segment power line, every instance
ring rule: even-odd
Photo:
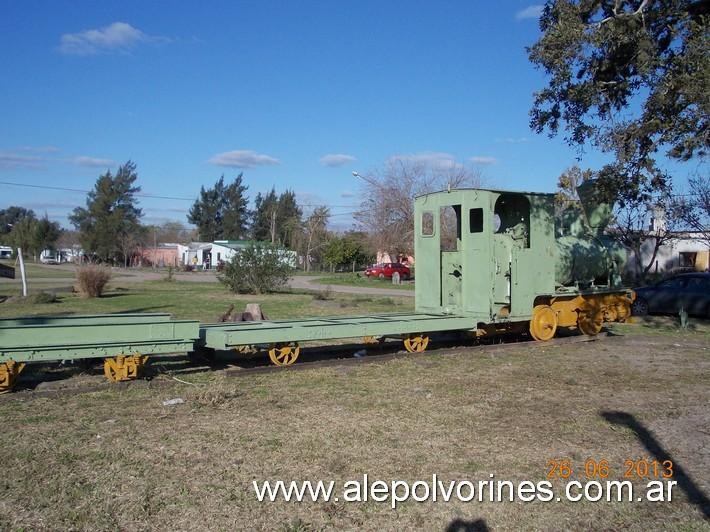
[[[52,190],[75,192],[88,194],[91,191],[63,187],[59,187],[44,185],[36,185],[23,183],[19,183],[0,181],[0,185],[7,185],[30,188]],[[135,193],[135,196],[157,199],[179,200],[188,201],[194,201],[194,198],[176,197],[139,193]]]
[[[64,187],[60,187],[45,185],[40,185],[0,181],[0,185],[6,185],[30,188],[39,189],[65,191],[87,194],[91,191]],[[143,193],[135,193],[134,196],[156,199],[176,200],[185,201],[195,201],[195,198],[191,198],[171,196],[166,196]],[[347,208],[358,207],[358,205],[350,204],[335,205],[321,204],[303,203],[298,205],[301,207],[318,207],[325,206],[331,208]]]

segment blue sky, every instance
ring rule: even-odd
[[[195,199],[201,185],[211,186],[222,173],[230,180],[242,170],[251,200],[260,191],[293,189],[302,203],[331,205],[335,227],[349,226],[360,184],[351,171],[365,173],[378,169],[391,157],[451,160],[479,169],[487,186],[553,192],[559,173],[575,162],[576,153],[561,140],[533,134],[527,126],[533,91],[542,88],[545,78],[529,64],[525,50],[539,35],[537,16],[540,6],[528,1],[484,1],[226,2],[45,2],[0,0],[0,67],[0,181],[88,190],[102,172],[130,159],[138,164],[139,182],[145,194]],[[0,184],[0,209],[13,204],[25,206],[67,225],[66,214],[85,201],[86,194]],[[175,219],[184,223],[190,200],[145,198],[141,198],[146,224]],[[590,153],[579,164],[594,167],[602,159]]]

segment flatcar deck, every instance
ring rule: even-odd
[[[203,325],[200,329],[200,340],[202,345],[210,349],[223,350],[245,345],[268,344],[374,336],[407,335],[441,331],[473,329],[476,321],[469,317],[416,313],[392,313],[361,316],[317,318],[302,320],[286,320],[256,321]]]

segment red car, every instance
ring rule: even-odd
[[[380,264],[376,264],[366,269],[364,273],[367,277],[391,278],[395,272],[398,272],[402,280],[409,279],[411,275],[409,267],[406,266],[400,263],[384,263]]]

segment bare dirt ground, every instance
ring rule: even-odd
[[[180,375],[187,385],[165,376],[86,393],[48,394],[25,392],[0,396],[0,444],[3,468],[0,478],[0,529],[249,530],[423,530],[708,529],[710,481],[710,341],[707,332],[692,331],[655,333],[653,327],[625,326],[624,336],[571,345],[512,344],[494,352],[467,350],[450,355],[434,354],[373,364],[230,378],[223,372],[202,372]],[[251,484],[256,480],[334,480],[337,486],[368,473],[370,480],[431,480],[433,473],[446,480],[546,480],[550,461],[565,459],[573,466],[570,479],[585,482],[584,461],[609,461],[609,480],[623,480],[626,460],[673,461],[675,486],[672,502],[539,502],[404,502],[393,509],[385,502],[258,502]],[[633,478],[633,485],[640,491],[651,478]],[[184,404],[163,407],[164,399],[183,398]],[[553,480],[555,495],[563,495],[563,480]]]

